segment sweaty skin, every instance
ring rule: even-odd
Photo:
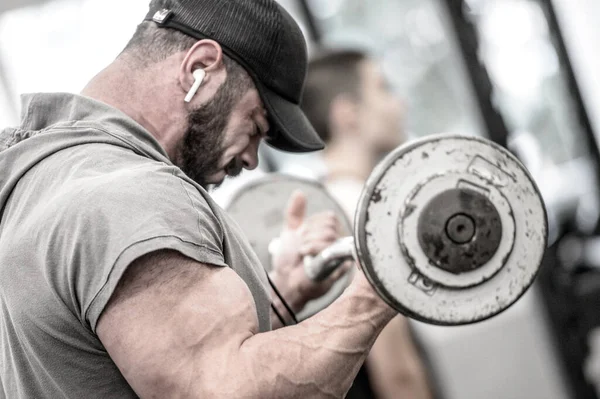
[[[129,267],[99,321],[97,333],[109,354],[137,394],[143,398],[195,398],[199,397],[246,398],[340,398],[344,396],[380,331],[397,313],[385,304],[372,289],[362,273],[358,273],[349,287],[337,301],[315,316],[297,325],[259,334],[254,302],[248,288],[232,269],[200,264],[173,251],[161,251],[140,258]]]

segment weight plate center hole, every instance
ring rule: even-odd
[[[454,215],[448,219],[445,230],[448,237],[456,244],[465,244],[471,242],[474,238],[476,234],[476,224],[473,218],[468,215],[461,213]]]

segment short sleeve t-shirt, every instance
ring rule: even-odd
[[[0,132],[0,397],[128,398],[135,395],[103,347],[95,332],[98,320],[128,265],[140,256],[157,250],[173,249],[201,263],[232,268],[245,282],[254,296],[260,331],[270,330],[269,293],[265,272],[240,229],[212,200],[205,190],[192,181],[178,168],[171,163],[161,147],[147,131],[119,111],[89,98],[66,94],[39,94],[27,97],[21,127]]]

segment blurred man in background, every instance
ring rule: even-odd
[[[401,126],[403,109],[400,102],[390,91],[377,63],[360,51],[339,50],[322,53],[310,63],[302,107],[305,113],[325,143],[326,148],[322,155],[324,166],[323,182],[352,220],[364,183],[381,157],[401,144],[404,139]],[[380,399],[397,398],[409,398],[413,399],[430,398],[431,394],[422,362],[411,337],[407,319],[398,315],[383,331],[373,347],[347,398],[375,397]]]

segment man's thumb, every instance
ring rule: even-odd
[[[297,229],[303,223],[305,215],[306,207],[306,197],[304,193],[299,190],[294,191],[289,200],[285,212],[285,226],[290,229]]]

